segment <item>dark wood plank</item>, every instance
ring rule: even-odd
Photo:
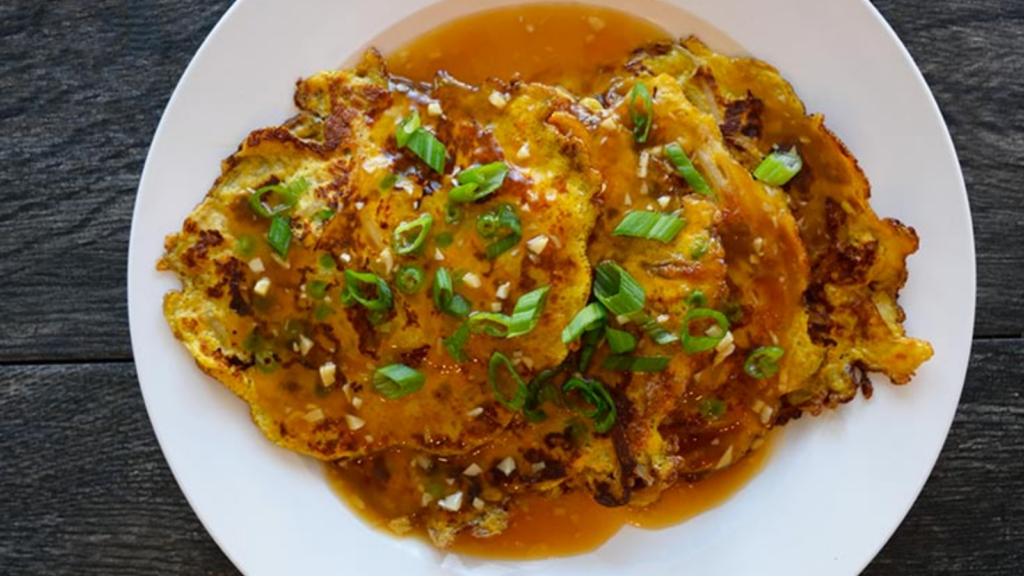
[[[125,259],[134,194],[147,147],[160,114],[182,70],[229,1],[117,0],[35,2],[31,0],[11,0],[0,4],[0,164],[7,190],[0,206],[0,278],[0,315],[4,321],[0,361],[44,361],[86,359],[128,359],[131,353],[126,326]],[[1021,51],[1023,5],[1012,0],[935,1],[877,0],[878,5],[907,43],[931,83],[951,125],[970,188],[978,240],[980,292],[977,331],[980,336],[1019,335],[1024,331],[1024,206],[1018,194],[1024,151],[1021,71],[1024,61]]]
[[[1012,0],[978,0],[922,2],[913,0],[873,0],[911,52],[933,91],[951,131],[964,174],[970,200],[976,240],[978,285],[976,336],[1020,336],[1024,331],[1024,197],[1021,193],[1021,181],[1024,174],[1024,84],[1019,80],[1024,72],[1024,3]]]
[[[237,574],[206,534],[178,490],[156,444],[137,387],[133,366],[128,363],[0,367],[0,437],[2,441],[0,486],[0,573],[34,575]],[[1024,444],[1024,404],[1019,387],[1024,378],[1024,339],[979,342],[975,347],[965,394],[943,455],[927,487],[902,528],[868,570],[867,576],[901,576],[982,574],[989,576],[1019,576],[1024,560]]]
[[[136,189],[147,149],[162,111],[181,73],[205,36],[228,6],[230,1],[178,2],[170,0],[117,1],[113,0],[45,2],[10,0],[0,3],[0,157],[4,190],[0,218],[4,228],[0,241],[0,312],[5,330],[0,339],[0,361],[100,358],[130,358],[126,308],[126,263],[129,230]]]
[[[79,365],[11,366],[0,368],[0,519],[0,574],[15,576],[179,574],[233,575],[238,573],[209,537],[183,498],[162,456],[147,418],[132,363]]]

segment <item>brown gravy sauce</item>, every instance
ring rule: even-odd
[[[417,38],[387,57],[390,73],[417,81],[429,81],[441,69],[468,83],[479,84],[491,78],[534,81],[567,86],[585,94],[590,93],[595,69],[620,63],[634,49],[653,41],[671,38],[666,31],[645,20],[614,10],[578,4],[534,4],[487,11],[458,19]],[[508,529],[496,537],[479,539],[466,534],[459,536],[451,550],[473,556],[507,559],[537,559],[585,553],[601,546],[626,524],[652,530],[677,524],[724,503],[766,465],[770,451],[769,442],[750,456],[698,483],[681,483],[664,493],[656,503],[645,507],[608,508],[596,503],[588,494],[572,492],[551,500],[542,496],[521,497],[513,505]],[[336,466],[326,466],[332,488],[369,524],[386,530],[387,520],[360,499],[360,487],[347,480]]]

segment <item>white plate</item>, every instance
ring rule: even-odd
[[[271,445],[250,422],[245,405],[203,374],[172,336],[161,314],[161,295],[178,285],[172,275],[154,271],[164,235],[177,229],[218,175],[219,164],[252,128],[278,123],[293,113],[291,97],[296,78],[339,65],[371,43],[386,50],[459,14],[514,2],[507,0],[402,0],[390,2],[242,0],[232,7],[210,35],[179,82],[153,141],[135,204],[129,261],[129,306],[133,347],[145,403],[165,455],[191,506],[223,550],[247,576],[372,573],[415,575],[438,574],[649,574],[853,576],[861,571],[897,527],[925,482],[945,439],[964,381],[973,328],[975,272],[971,221],[961,174],[948,133],[922,77],[893,32],[865,0],[775,0],[767,3],[744,0],[595,0],[654,20],[677,35],[698,34],[718,50],[751,53],[778,66],[812,110],[826,113],[829,125],[855,153],[873,184],[875,209],[915,226],[921,238],[921,251],[910,259],[910,280],[903,293],[909,333],[932,341],[936,352],[909,386],[896,388],[878,381],[872,401],[860,399],[827,416],[803,419],[787,427],[767,468],[727,503],[684,524],[660,531],[626,529],[593,554],[542,562],[484,562],[442,554],[417,541],[393,539],[366,527],[331,493],[318,464]]]

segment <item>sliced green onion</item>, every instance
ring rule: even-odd
[[[451,232],[445,231],[446,232],[441,232],[434,236],[434,241],[435,245],[440,248],[447,248],[452,244],[454,240],[454,236]]]
[[[323,303],[317,305],[314,311],[314,319],[321,321],[325,319],[333,313],[335,310],[328,305]]]
[[[367,272],[363,273],[347,269],[344,273],[346,285],[342,292],[341,298],[343,305],[350,306],[357,302],[367,309],[373,311],[386,311],[391,309],[393,305],[393,297],[390,289],[384,279],[372,273]],[[362,291],[362,284],[372,285],[376,290],[376,298],[368,298]]]
[[[615,262],[605,261],[597,265],[594,270],[594,284],[593,291],[595,296],[612,314],[629,316],[641,311],[645,301],[645,292],[643,288],[628,272]]]
[[[607,322],[607,315],[603,306],[599,303],[594,302],[589,304],[579,311],[570,322],[568,326],[563,329],[561,337],[563,343],[568,343],[573,341],[580,337],[585,332],[594,329],[603,325]]]
[[[327,290],[327,282],[320,280],[314,280],[307,283],[306,288],[306,293],[312,298],[316,300],[321,300],[326,296]]]
[[[421,121],[418,110],[414,110],[409,116],[400,119],[396,127],[396,131],[395,135],[398,148],[400,149],[405,147],[414,133],[421,128]]]
[[[653,103],[651,94],[646,85],[642,82],[636,82],[632,89],[630,99],[630,113],[633,126],[633,134],[636,141],[640,143],[645,143],[649,135],[650,130],[653,123]],[[637,99],[639,98],[643,106],[642,110],[637,110]]]
[[[504,338],[509,336],[511,329],[512,319],[507,315],[499,313],[485,312],[474,312],[469,315],[468,323],[470,331],[474,333],[485,333],[490,336]]]
[[[593,407],[589,410],[584,407],[577,405],[571,406],[577,411],[584,416],[593,420],[595,425],[595,430],[599,433],[605,433],[609,431],[615,422],[617,414],[614,401],[605,386],[598,381],[576,377],[569,379],[562,387],[563,393],[568,394],[574,391],[578,391],[586,403]]]
[[[412,294],[418,291],[424,282],[425,278],[422,268],[416,265],[404,265],[399,267],[396,274],[395,281],[397,287],[399,291],[405,294]]]
[[[706,351],[714,348],[722,341],[729,329],[730,323],[725,315],[715,310],[707,308],[695,308],[687,312],[682,329],[681,334],[684,351],[688,354],[694,354]],[[711,318],[717,325],[717,333],[710,335],[692,335],[691,330],[691,324],[695,321],[704,318]]]
[[[300,196],[308,190],[309,182],[303,178],[299,178],[286,185],[279,184],[264,186],[254,191],[248,198],[250,207],[259,215],[266,218],[288,211],[296,205]],[[271,192],[280,198],[281,203],[270,207],[262,199]]]
[[[290,226],[290,219],[284,216],[274,215],[272,218],[267,237],[269,243],[282,257],[286,257],[292,237],[292,232]]]
[[[255,353],[254,358],[256,367],[262,372],[268,374],[275,371],[280,367],[272,351],[268,350],[260,350]]]
[[[753,172],[754,177],[760,181],[773,186],[782,186],[791,180],[802,168],[803,164],[802,159],[794,147],[786,151],[777,150],[768,155]]]
[[[511,322],[507,338],[517,337],[528,333],[536,327],[543,312],[547,294],[551,286],[544,286],[521,296],[517,301],[511,317]]]
[[[507,408],[514,411],[522,410],[528,395],[528,388],[516,371],[511,361],[501,352],[495,351],[491,356],[488,367],[488,376],[490,385],[497,400]],[[509,395],[501,391],[503,387],[499,381],[500,369],[504,366],[511,377],[514,389]]]
[[[473,167],[458,173],[457,180],[460,184],[449,193],[449,199],[454,202],[466,203],[481,199],[489,195],[501,187],[509,170],[505,163],[501,161]]]
[[[722,305],[722,311],[730,322],[734,324],[739,322],[743,318],[744,314],[743,307],[739,302],[731,301]]]
[[[690,248],[690,255],[693,260],[699,260],[707,253],[710,246],[709,239],[705,236],[698,236],[693,239]]]
[[[256,352],[261,347],[263,340],[255,329],[246,335],[243,340],[242,345],[245,350],[251,352]]]
[[[497,217],[498,225],[496,235],[500,235],[497,239],[488,244],[485,250],[486,255],[488,259],[493,260],[505,252],[513,248],[521,239],[521,222],[515,210],[511,205],[502,203],[493,210]]]
[[[487,212],[478,216],[476,223],[477,231],[483,239],[490,239],[497,233],[499,225],[497,213],[491,212]]]
[[[407,143],[407,147],[431,168],[439,174],[444,174],[447,153],[444,144],[439,141],[433,134],[423,128],[419,128],[410,137]]]
[[[447,312],[454,316],[462,318],[467,317],[471,310],[470,303],[462,296],[456,293],[449,302]]]
[[[468,323],[462,323],[459,327],[450,337],[443,339],[443,345],[455,362],[463,362],[467,360],[467,357],[463,350],[463,348],[467,342],[470,334]]]
[[[381,180],[378,187],[380,191],[384,192],[393,189],[398,179],[397,175],[393,173],[387,173]]]
[[[463,203],[470,202],[478,198],[474,196],[474,195],[479,185],[472,183],[467,184],[462,184],[455,187],[449,192],[449,201],[452,203]]]
[[[615,371],[642,372],[657,372],[664,371],[670,365],[670,358],[657,356],[655,357],[647,357],[627,355],[614,355],[606,358],[602,364],[603,368]]]
[[[393,235],[393,242],[396,253],[403,255],[417,253],[421,250],[430,231],[433,225],[434,217],[429,214],[425,214],[413,221],[400,223],[394,230]]]
[[[460,295],[454,293],[454,288],[450,274],[446,268],[439,268],[436,272],[433,287],[433,297],[436,308],[440,311],[461,318],[467,316],[470,311],[470,306],[467,300]]]
[[[379,368],[373,374],[373,385],[377,392],[389,399],[397,399],[416,392],[422,388],[426,379],[425,375],[419,371],[400,363],[396,363]]]
[[[684,227],[686,223],[684,219],[676,215],[645,211],[634,211],[626,214],[622,220],[611,233],[615,236],[623,236],[636,237],[655,240],[665,243],[671,242]]]
[[[328,208],[324,208],[317,212],[313,219],[318,222],[323,223],[328,221],[332,219],[335,215],[335,211]]]
[[[643,316],[638,315],[637,321],[643,331],[658,344],[663,345],[678,341],[679,339],[676,335],[666,329],[654,319],[645,314],[641,315]]]
[[[446,205],[445,212],[445,222],[450,225],[457,224],[462,221],[463,213],[463,208],[458,203],[450,202]]]
[[[251,256],[255,250],[255,242],[252,236],[244,235],[237,238],[236,244],[236,248],[239,254],[243,256]]]
[[[677,143],[669,143],[664,149],[666,154],[675,167],[677,171],[687,182],[694,191],[709,196],[712,192],[708,184],[694,166],[691,160]]]
[[[580,372],[586,372],[594,355],[604,340],[605,334],[603,330],[596,329],[592,329],[584,332],[581,338],[581,344],[579,364],[578,368]]]
[[[706,302],[706,297],[702,290],[698,289],[691,292],[687,297],[685,301],[688,306],[692,307],[699,308],[704,306]]]
[[[779,370],[778,360],[784,355],[784,349],[780,347],[771,346],[757,348],[749,354],[744,364],[744,371],[753,378],[758,379],[768,378],[775,375]]]
[[[605,333],[609,346],[614,354],[624,354],[633,351],[637,345],[637,340],[632,334],[626,331],[607,327]]]
[[[331,270],[336,268],[336,260],[330,254],[324,253],[319,258],[319,263],[320,267],[326,270]]]
[[[523,411],[528,421],[536,423],[545,420],[547,415],[540,407],[547,402],[561,404],[557,388],[552,381],[563,369],[563,365],[558,367],[542,370],[528,385],[528,395],[523,407]]]
[[[720,418],[725,414],[727,407],[725,402],[716,398],[706,398],[699,403],[699,410],[702,416],[708,420],[716,420]]]

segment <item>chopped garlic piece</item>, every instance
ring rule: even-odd
[[[671,200],[670,196],[665,195],[667,196],[662,196],[657,199],[657,201],[661,208],[666,208]]]
[[[467,416],[475,418],[483,414],[484,410],[483,407],[478,406],[478,407],[472,409],[466,412]]]
[[[656,322],[660,324],[663,324],[669,321],[670,317],[668,314],[661,314],[656,317]]]
[[[478,476],[482,471],[482,470],[476,463],[472,463],[463,471],[463,475],[467,476],[472,477]]]
[[[385,247],[380,253],[380,259],[384,266],[386,274],[391,274],[394,267],[394,259],[390,247]]]
[[[314,345],[314,342],[309,338],[304,335],[300,335],[299,347],[302,355],[305,356],[307,355]]]
[[[502,460],[496,467],[507,476],[510,476],[512,472],[516,470],[516,464],[514,459],[510,456]]]
[[[462,280],[466,285],[472,288],[480,288],[482,284],[480,277],[476,273],[468,272],[463,275]]]
[[[312,424],[314,424],[323,420],[324,420],[324,413],[320,408],[316,408],[311,410],[303,416],[304,420]]]
[[[267,277],[261,277],[255,284],[253,290],[257,295],[262,296],[266,296],[269,291],[271,284],[271,280]]]
[[[540,462],[532,463],[531,467],[532,473],[536,474],[542,471],[546,468],[546,463],[542,461]]]
[[[547,246],[549,239],[547,235],[540,235],[530,239],[527,243],[527,249],[536,254],[541,254]]]
[[[525,142],[519,149],[516,156],[520,160],[524,160],[530,158],[530,153],[529,142]]]
[[[366,422],[362,419],[354,415],[346,414],[345,419],[346,423],[350,430],[354,431],[359,429],[365,426]]]
[[[462,505],[463,497],[462,491],[458,491],[438,501],[438,504],[440,508],[454,512],[460,511]]]
[[[489,102],[495,107],[500,109],[505,107],[508,101],[506,96],[500,92],[494,90],[489,97]]]
[[[351,403],[354,408],[358,409],[362,406],[363,402],[363,401],[360,397],[356,396],[352,399]]]
[[[445,257],[443,253],[440,249],[435,247],[435,251],[434,258],[437,261],[441,261],[445,260]]]
[[[496,290],[496,297],[503,300],[508,298],[510,293],[511,283],[509,282],[503,282]]]
[[[497,313],[502,311],[503,307],[501,303],[499,302],[493,302],[490,306],[491,311]]]
[[[261,258],[257,257],[249,261],[248,265],[251,270],[256,273],[261,273],[265,271],[265,266]]]
[[[732,463],[733,459],[733,447],[729,446],[722,456],[718,463],[716,464],[715,469],[720,469],[724,468],[728,466]]]
[[[427,111],[430,116],[442,116],[443,112],[441,105],[435,101],[430,103],[428,106]]]
[[[319,373],[323,385],[328,387],[334,384],[336,380],[336,365],[332,362],[329,361],[320,366]]]
[[[647,177],[648,169],[648,165],[650,157],[650,153],[646,150],[640,152],[639,161],[637,172],[637,176],[642,179]]]
[[[485,502],[481,499],[477,497],[473,499],[472,504],[473,507],[478,510],[482,510],[485,506]]]

